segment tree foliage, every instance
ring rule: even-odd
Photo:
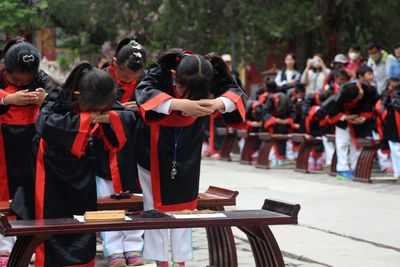
[[[0,23],[0,31],[10,35],[43,27],[53,26],[61,28],[70,46],[83,50],[86,46],[99,48],[104,41],[115,42],[124,35],[133,34],[155,55],[159,52],[174,47],[182,47],[203,53],[213,51],[220,53],[235,51],[238,58],[249,62],[262,61],[267,53],[273,53],[287,48],[289,44],[304,56],[308,56],[314,52],[320,52],[331,58],[337,51],[343,52],[350,43],[365,44],[372,41],[377,41],[389,48],[400,39],[400,33],[397,29],[396,14],[400,7],[400,0],[383,0],[378,2],[374,0],[287,0],[283,1],[273,0],[229,0],[137,0],[133,1],[119,0],[82,0],[78,1],[62,0],[38,0],[34,1],[12,0],[3,0],[0,4],[0,12],[2,16]]]

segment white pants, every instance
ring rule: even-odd
[[[326,136],[322,136],[322,140],[324,148],[325,164],[326,165],[331,165],[332,160],[335,149],[335,145],[333,143],[329,142]]]
[[[293,142],[290,140],[288,140],[286,144],[286,159],[289,160],[295,160],[296,156],[295,157],[295,153],[293,149]]]
[[[392,167],[392,163],[389,154],[384,154],[381,149],[378,149],[377,152],[377,156],[379,164],[381,171],[384,171],[389,168]],[[374,139],[379,140],[380,138],[378,134],[374,130],[372,133]]]
[[[124,231],[102,232],[103,248],[105,256],[110,256],[114,254],[118,254],[126,252],[135,251],[141,252],[143,248],[143,238],[144,230],[134,230],[132,231]],[[97,192],[98,197],[109,196],[114,193],[113,185],[111,180],[107,180],[96,176]]]
[[[10,254],[12,250],[14,244],[16,240],[16,237],[4,237],[4,236],[0,234],[0,255],[3,254]]]
[[[182,262],[191,260],[193,256],[192,249],[192,236],[191,229],[161,229],[157,230],[146,230],[144,237],[144,244],[143,257],[148,260],[169,261],[168,248],[169,250],[169,243],[168,232],[170,232],[172,259],[175,262]],[[143,194],[143,200],[144,210],[149,210],[154,209],[154,206],[150,171],[145,169],[138,165],[138,170],[139,178]]]
[[[391,152],[391,156],[394,172],[394,177],[400,178],[400,144],[399,142],[395,142],[389,141],[390,150]]]
[[[335,137],[335,144],[337,156],[337,168],[336,166],[337,171],[342,171],[355,170],[358,158],[360,154],[361,150],[356,148],[351,138],[350,132],[348,126],[345,130],[338,127],[334,127],[336,128]]]

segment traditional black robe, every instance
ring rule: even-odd
[[[104,145],[103,141],[101,139],[95,138],[95,144],[96,154],[98,158],[99,164],[97,164],[97,175],[102,178],[109,180],[112,180],[115,192],[125,191],[129,191],[132,193],[141,193],[137,172],[137,167],[135,141],[135,137],[136,125],[125,124],[124,133],[126,140],[125,145],[120,149],[111,149]],[[117,99],[122,103],[131,101],[135,101],[135,89],[138,83],[137,79],[131,83],[125,83],[119,80],[115,73],[115,67],[111,66],[106,69],[114,79],[118,86],[117,89]],[[140,115],[135,112],[134,115],[137,119]]]
[[[289,98],[286,94],[280,93],[275,93],[267,98],[265,105],[264,116],[264,127],[269,133],[274,134],[287,134],[291,133],[294,128],[294,120],[296,116],[293,106]],[[277,159],[285,159],[286,155],[286,140],[279,140],[274,143]],[[289,124],[275,124],[276,119],[288,119]],[[284,107],[284,111],[280,111],[278,106]]]
[[[136,97],[143,120],[138,121],[137,142],[137,147],[139,155],[138,164],[151,172],[153,196],[155,208],[164,211],[188,209],[195,209],[197,205],[197,200],[199,185],[201,150],[204,132],[203,127],[204,119],[184,116],[179,112],[173,112],[169,115],[161,114],[152,110],[164,101],[177,96],[172,83],[171,69],[176,69],[177,65],[175,58],[178,54],[169,61],[160,61],[151,67],[136,89]],[[244,105],[246,98],[244,91],[230,78],[226,77],[221,70],[220,62],[211,61],[214,68],[214,78],[211,92],[215,97],[223,96],[228,98],[238,106],[236,111],[222,114],[224,122],[233,127],[242,127],[245,119],[245,112]],[[178,139],[176,152],[177,172],[175,179],[171,179],[171,172],[174,148],[174,143]]]
[[[70,218],[74,215],[82,215],[87,211],[96,210],[96,165],[97,161],[93,143],[92,135],[96,135],[96,138],[102,138],[107,148],[117,150],[124,146],[126,139],[124,132],[125,125],[134,120],[133,112],[124,110],[119,104],[115,110],[109,111],[111,124],[103,124],[91,125],[91,112],[79,112],[75,109],[65,105],[66,97],[63,89],[58,88],[51,91],[41,109],[36,125],[38,135],[36,139],[37,149],[36,178],[35,219],[64,218]],[[36,255],[36,266],[64,266],[84,264],[92,261],[96,253],[96,237],[94,233],[87,234],[54,235],[38,248]]]
[[[349,128],[350,134],[353,142],[357,148],[361,148],[356,139],[357,138],[372,137],[373,122],[372,122],[374,106],[377,100],[377,93],[375,88],[361,82],[357,82],[357,87],[361,88],[364,92],[363,97],[356,102],[356,98],[357,94],[350,94],[343,92],[343,89],[337,94],[331,97],[322,104],[322,110],[327,111],[330,118],[330,123],[342,129]],[[358,125],[350,123],[346,120],[341,120],[343,115],[358,115],[366,119],[364,123]]]
[[[26,195],[33,195],[34,179],[32,175],[32,169],[34,165],[33,158],[33,146],[32,141],[36,133],[34,125],[39,113],[39,105],[15,106],[7,105],[5,106],[0,106],[0,201],[7,201],[13,198],[18,187],[23,187]],[[30,91],[34,91],[40,87],[47,89],[50,82],[47,74],[41,71],[36,75],[31,83],[21,88],[14,86],[7,81],[4,70],[0,70],[0,99],[19,90],[29,89]]]

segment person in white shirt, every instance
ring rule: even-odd
[[[280,71],[278,73],[275,79],[275,82],[281,89],[286,90],[296,85],[300,79],[300,75],[302,75],[296,69],[296,61],[294,53],[290,53],[285,56],[285,67]]]
[[[301,83],[304,83],[306,86],[306,94],[310,94],[314,93],[323,87],[324,83],[330,72],[330,69],[326,67],[321,55],[317,54],[311,59],[309,59],[308,58],[306,67],[301,77]]]
[[[392,65],[392,62],[396,60],[394,56],[390,54],[383,50],[380,45],[375,43],[371,43],[368,47],[368,53],[369,57],[367,65],[372,68],[374,75],[374,83],[373,85],[377,87],[378,93],[379,95],[383,92],[385,88],[386,82],[389,77],[390,66]]]

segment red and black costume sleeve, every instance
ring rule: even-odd
[[[28,199],[33,194],[34,180],[32,172],[33,160],[33,149],[32,140],[36,134],[34,124],[38,116],[39,110],[39,105],[16,106],[8,105],[0,105],[0,201],[7,201],[14,198],[14,195],[19,187],[23,188]],[[49,79],[47,75],[41,71],[36,75],[34,80],[24,88],[18,88],[7,81],[5,71],[0,69],[0,98],[24,89],[34,90],[39,87],[47,88]]]
[[[383,102],[383,107],[382,118],[385,124],[384,130],[384,134],[387,140],[394,142],[400,142],[400,96],[399,92],[394,92],[390,94],[390,98]]]
[[[159,62],[151,67],[136,89],[136,99],[139,106],[143,120],[138,120],[137,133],[137,151],[142,156],[138,158],[138,164],[151,172],[154,205],[156,209],[166,211],[171,210],[196,209],[199,186],[201,151],[203,136],[203,118],[196,118],[183,115],[179,112],[173,112],[168,115],[158,113],[152,110],[164,101],[176,97],[170,71],[177,68],[176,56],[172,56],[169,62]],[[237,125],[244,123],[244,104],[242,113],[239,107],[244,103],[243,99],[242,90],[235,85],[231,87],[227,84],[221,83],[221,87],[214,91],[216,96],[225,95],[239,106],[237,110],[231,114],[223,114],[225,122]],[[171,179],[171,170],[175,140],[179,134],[176,150],[176,164],[178,172],[175,179]]]
[[[90,210],[96,210],[96,184],[95,180],[96,160],[91,138],[91,113],[78,113],[64,103],[67,101],[62,88],[51,90],[42,107],[36,126],[38,136],[37,140],[35,198],[35,219],[60,218],[71,218],[75,215],[81,215]],[[36,266],[64,266],[84,264],[93,260],[96,252],[96,236],[92,234],[54,235],[43,244],[39,246],[36,252]]]
[[[122,106],[118,104],[115,104],[112,111],[109,111],[110,119],[110,124],[99,124],[95,126],[94,139],[94,146],[96,151],[97,161],[97,176],[105,179],[112,180],[115,192],[128,191],[138,193],[140,192],[140,187],[137,178],[135,154],[135,141],[134,137],[136,124],[133,110],[127,110]]]

